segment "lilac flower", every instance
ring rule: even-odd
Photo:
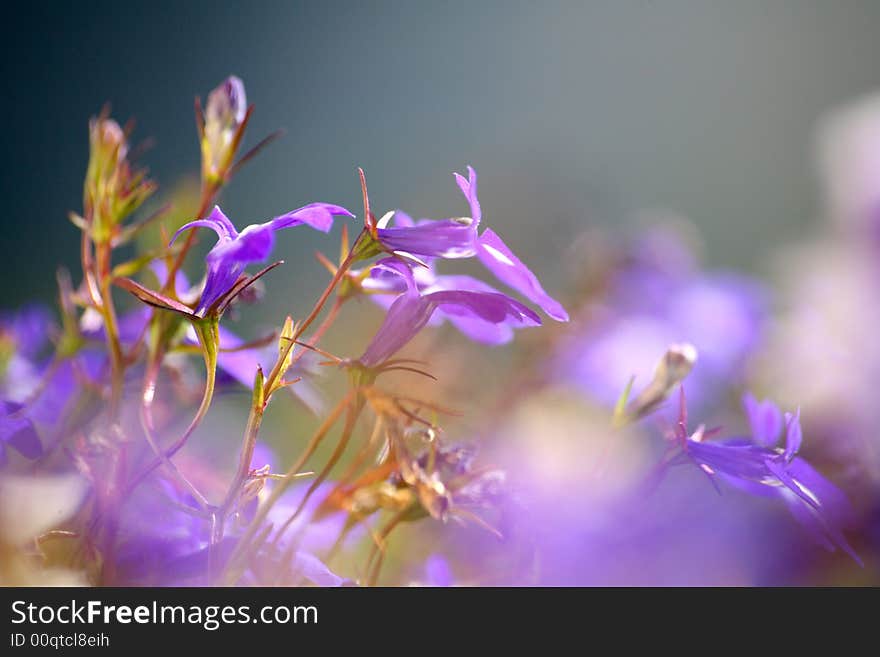
[[[169,480],[157,475],[148,486],[139,487],[123,508],[119,521],[118,545],[116,557],[117,576],[124,585],[205,585],[212,558],[215,569],[221,568],[229,557],[244,526],[239,520],[251,521],[258,499],[250,499],[240,510],[242,519],[228,518],[225,540],[209,548],[210,524],[207,518],[195,515],[190,511],[198,506],[191,495]],[[319,586],[339,586],[345,581],[333,573],[307,550],[311,549],[311,534],[294,550],[291,542],[286,541],[278,546],[278,550],[262,549],[255,553],[242,577],[241,583],[246,585],[277,584],[278,573],[289,572],[291,577],[283,583],[300,583],[304,579]],[[185,464],[188,471],[194,471],[204,480],[219,484],[218,473],[204,466],[197,459]],[[270,466],[275,460],[274,453],[264,445],[259,445],[252,462],[254,467]],[[324,536],[317,544],[326,550],[333,542],[329,536]],[[338,532],[339,526],[335,524],[327,530]],[[282,558],[290,558],[287,564],[282,563]]]
[[[154,477],[148,485],[137,488],[131,498],[127,499],[119,519],[117,562],[118,577],[127,585],[165,585],[202,579],[206,571],[206,564],[186,563],[186,557],[204,548],[207,544],[210,532],[206,521],[184,510],[198,507],[194,499],[176,485],[162,477]]]
[[[223,326],[218,326],[217,331],[219,339],[217,359],[217,369],[236,382],[248,388],[253,386],[257,368],[262,366],[266,371],[277,359],[277,350],[274,346],[255,343],[248,344],[234,333]],[[316,414],[323,410],[324,401],[316,387],[306,380],[306,374],[313,375],[310,364],[314,359],[307,355],[297,363],[296,372],[304,380],[286,388],[311,411]],[[119,318],[119,337],[123,344],[129,344],[142,334],[151,314],[147,307],[136,309]],[[83,317],[93,318],[95,322],[84,322],[83,331],[88,336],[103,339],[104,333],[102,319],[96,314],[86,312]],[[184,273],[177,271],[175,287],[181,298],[195,298],[188,279]],[[167,273],[164,263],[158,261],[150,265],[161,289],[167,283]],[[193,326],[189,326],[184,339],[187,344],[198,345],[199,341]]]
[[[7,461],[6,447],[11,447],[27,458],[32,459],[38,458],[42,453],[42,446],[38,435],[31,420],[20,415],[21,405],[0,400],[0,466],[5,465]]]
[[[701,272],[693,263],[680,238],[670,231],[661,229],[642,235],[636,243],[628,245],[607,276],[606,291],[585,309],[581,328],[561,343],[554,369],[558,377],[582,388],[602,404],[613,404],[633,375],[638,388],[650,381],[656,357],[671,343],[692,343],[700,356],[700,367],[691,374],[691,404],[702,405],[725,386],[742,379],[748,358],[763,337],[766,320],[766,290],[752,278],[725,272]]]
[[[430,257],[455,258],[467,258],[475,255],[473,222],[467,218],[461,218],[441,220],[425,220],[407,225],[390,226],[390,219],[398,213],[388,213],[378,221],[376,231],[379,242],[390,251]]]
[[[359,362],[366,367],[374,367],[385,361],[410,341],[429,321],[436,310],[441,308],[448,314],[454,315],[458,324],[469,325],[469,330],[478,331],[480,323],[501,324],[514,328],[540,325],[541,321],[538,315],[524,305],[498,292],[463,290],[439,290],[427,293],[420,293],[412,272],[407,266],[395,259],[386,259],[374,266],[375,270],[395,273],[404,278],[406,289],[390,306],[384,322],[367,347]]]
[[[172,243],[182,231],[198,227],[208,228],[216,232],[219,240],[206,257],[208,271],[205,286],[195,312],[197,316],[204,317],[221,298],[232,289],[241,274],[249,263],[266,261],[274,245],[274,233],[278,230],[304,224],[323,232],[328,232],[332,226],[334,216],[341,215],[350,217],[354,216],[347,210],[339,206],[321,203],[314,203],[277,217],[265,223],[249,225],[239,233],[235,227],[217,205],[207,218],[190,222],[179,229],[172,239]]]
[[[765,447],[773,447],[778,443],[783,427],[783,415],[779,408],[770,400],[759,401],[750,393],[746,393],[743,399],[744,406],[749,420],[753,441]]]
[[[449,258],[466,258],[475,256],[497,279],[518,292],[537,305],[549,316],[558,321],[568,321],[568,314],[560,303],[547,294],[534,274],[507,246],[495,232],[488,228],[480,235],[478,231],[482,218],[482,212],[477,193],[477,178],[475,170],[468,166],[468,180],[456,173],[456,180],[470,206],[471,216],[438,221],[424,220],[417,222],[406,221],[404,225],[388,226],[392,213],[386,214],[376,226],[376,238],[390,252],[402,252],[419,256]]]
[[[48,339],[52,321],[49,311],[41,306],[31,306],[14,313],[4,313],[0,318],[0,397],[15,401],[24,401],[38,384],[42,368],[41,357],[49,343]]]
[[[771,411],[767,401],[757,406],[751,398],[744,402],[752,424],[752,429],[761,439],[736,437],[712,442],[706,442],[707,433],[703,425],[691,434],[687,429],[687,416],[682,392],[680,412],[675,434],[682,451],[671,463],[693,462],[712,480],[718,476],[737,488],[756,495],[782,497],[797,520],[807,528],[823,547],[832,551],[838,546],[861,565],[861,561],[842,533],[841,526],[848,523],[853,513],[849,502],[840,490],[797,455],[802,443],[802,432],[799,413],[786,413],[782,415],[775,406]],[[771,436],[769,430],[775,428],[775,417],[777,413],[784,418],[784,429],[780,424],[777,436]],[[784,448],[776,446],[783,433],[785,438]]]
[[[426,560],[424,568],[425,573],[424,582],[426,586],[435,587],[451,587],[454,581],[452,572],[448,560],[438,554],[433,554]]]
[[[558,321],[568,321],[569,317],[562,305],[546,293],[534,273],[526,267],[491,228],[487,228],[475,241],[477,256],[481,263],[498,279],[524,296],[537,305],[549,316]],[[477,176],[474,169],[468,165],[468,180],[456,173],[456,181],[469,203],[473,222],[473,228],[475,235],[482,218],[481,208],[477,195]]]
[[[34,426],[42,430],[55,427],[74,398],[81,393],[83,380],[97,384],[107,361],[106,351],[91,345],[82,345],[76,353],[66,358],[53,360],[47,355],[50,345],[49,336],[56,328],[49,312],[42,307],[34,306],[0,318],[0,402],[3,406],[0,421],[2,441],[12,446],[29,458],[37,458],[41,450]],[[83,331],[84,336],[90,337],[89,332]]]
[[[445,320],[449,322],[470,339],[487,344],[498,345],[508,343],[513,339],[514,331],[513,327],[506,323],[495,323],[462,311],[457,306],[446,306],[436,309],[427,326],[440,326]],[[428,258],[424,266],[414,267],[411,272],[420,294],[430,294],[434,292],[454,290],[501,294],[496,288],[476,278],[466,275],[443,275],[436,273],[435,258]],[[400,294],[404,293],[407,288],[407,279],[395,270],[376,266],[362,282],[362,288],[371,294],[369,298],[388,310]],[[395,222],[402,225],[414,225],[412,219],[403,213],[396,213]]]

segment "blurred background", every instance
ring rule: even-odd
[[[77,231],[64,216],[81,207],[82,181],[88,155],[87,120],[109,101],[115,119],[137,121],[133,142],[150,142],[140,159],[162,186],[158,200],[185,197],[200,168],[192,104],[231,73],[242,77],[255,110],[244,148],[279,127],[287,133],[239,173],[220,198],[223,208],[239,228],[316,200],[340,204],[361,214],[356,167],[365,168],[376,214],[395,208],[435,219],[468,212],[450,173],[476,166],[484,217],[572,313],[573,323],[524,333],[511,348],[486,351],[453,333],[424,332],[415,343],[416,355],[455,343],[432,363],[441,385],[404,384],[467,412],[447,425],[451,439],[481,442],[490,461],[509,470],[517,498],[494,519],[508,537],[502,545],[480,527],[404,526],[388,551],[388,582],[595,584],[858,584],[880,582],[880,461],[875,394],[880,358],[873,331],[880,319],[880,294],[880,100],[839,111],[880,88],[880,2],[635,0],[537,3],[488,1],[474,2],[87,3],[20,8],[1,26],[6,97],[0,111],[6,131],[2,164],[4,309],[35,299],[53,303],[57,264],[78,270]],[[661,456],[663,416],[619,438],[609,436],[609,407],[633,373],[644,384],[669,341],[694,341],[701,354],[688,389],[697,423],[724,424],[726,434],[746,430],[739,399],[746,388],[804,413],[806,457],[857,502],[852,542],[868,567],[817,548],[778,503],[739,494],[717,496],[699,471],[676,472],[673,482],[633,504],[631,496]],[[287,264],[267,279],[267,302],[241,312],[233,327],[251,338],[278,325],[287,312],[301,318],[327,279],[311,255],[316,248],[335,254],[335,241],[309,230],[279,232],[276,252]],[[210,453],[222,439],[234,450],[247,398],[242,387],[211,414],[190,455],[228,468],[228,451]],[[298,452],[312,418],[304,409],[283,408],[267,419],[265,435],[285,464]],[[364,304],[329,335],[330,349],[354,355],[380,320],[380,312]],[[360,560],[356,554],[340,571],[355,578]]]
[[[155,146],[140,159],[166,188],[199,166],[191,103],[231,72],[243,78],[256,111],[249,133],[250,143],[280,127],[288,134],[253,163],[224,194],[223,207],[240,224],[255,222],[316,199],[359,208],[355,167],[364,166],[378,208],[400,207],[434,217],[461,206],[450,173],[472,163],[481,174],[481,195],[495,226],[508,234],[513,247],[530,247],[530,263],[552,286],[563,280],[554,259],[578,231],[589,226],[630,222],[645,208],[680,212],[699,227],[711,262],[727,266],[761,267],[770,249],[813,224],[821,205],[811,159],[812,132],[818,119],[840,103],[880,87],[880,5],[869,0],[701,2],[694,0],[623,0],[619,2],[483,2],[256,2],[247,4],[204,2],[143,2],[35,3],[7,15],[2,26],[4,97],[0,113],[5,130],[0,184],[4,198],[2,280],[15,281],[4,293],[3,306],[54,295],[53,262],[76,265],[75,229],[64,219],[68,210],[81,208],[81,183],[87,156],[87,120],[109,101],[118,120],[136,119],[135,141],[153,139]],[[302,265],[289,256],[288,267],[307,277],[313,269],[310,255],[319,238],[297,232],[279,236],[285,253],[309,255]]]

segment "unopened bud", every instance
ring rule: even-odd
[[[630,406],[627,412],[632,419],[642,418],[651,412],[669,396],[678,384],[686,378],[693,368],[698,356],[696,348],[692,344],[684,343],[670,345],[656,367],[652,381],[636,398]]]
[[[696,362],[698,356],[696,348],[692,344],[684,343],[670,345],[655,371],[654,380],[669,390],[669,391],[689,374]]]
[[[295,333],[294,323],[291,316],[287,316],[281,331],[278,345],[279,357],[284,357],[284,360],[279,371],[284,374],[290,366],[293,355],[293,341]]]
[[[93,149],[108,159],[113,158],[120,160],[126,157],[128,149],[124,132],[116,121],[109,118],[98,118],[93,121],[91,126],[91,141]]]
[[[204,112],[204,129],[202,142],[203,170],[205,177],[211,180],[223,180],[231,165],[240,139],[240,129],[247,114],[247,101],[243,83],[238,77],[230,76],[209,94]]]
[[[234,129],[242,122],[246,113],[247,103],[243,82],[237,76],[230,76],[209,94],[206,109],[206,120],[220,126]]]
[[[128,151],[127,135],[115,120],[108,117],[105,113],[91,120],[89,125],[90,143],[90,154],[84,189],[84,225],[93,227],[93,238],[100,242],[110,239],[119,224],[142,204],[155,188],[142,172],[133,172],[127,159]]]

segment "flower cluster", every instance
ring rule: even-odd
[[[462,525],[447,532],[449,553],[483,540],[511,547],[511,578],[492,581],[481,562],[459,563],[434,549],[407,546],[414,556],[392,576],[434,585],[480,582],[527,583],[546,550],[551,572],[560,553],[581,555],[573,577],[590,554],[600,564],[603,551],[624,559],[621,540],[653,529],[633,519],[647,487],[634,482],[644,474],[615,460],[614,448],[628,449],[650,464],[648,481],[656,485],[675,465],[692,465],[710,479],[757,496],[781,500],[822,546],[863,561],[843,531],[859,514],[843,492],[802,457],[801,412],[782,413],[774,403],[745,396],[748,435],[717,439],[717,429],[689,428],[683,386],[693,390],[700,414],[746,382],[749,357],[765,334],[768,310],[765,288],[745,276],[701,272],[676,237],[657,229],[609,258],[602,284],[579,300],[572,317],[498,233],[504,216],[485,224],[475,168],[453,177],[466,202],[468,215],[416,220],[399,209],[375,216],[361,170],[362,218],[338,204],[315,202],[244,227],[221,210],[218,196],[273,135],[241,154],[251,114],[242,80],[232,75],[196,104],[201,182],[198,205],[173,196],[155,212],[143,210],[158,188],[131,159],[130,134],[104,112],[92,121],[82,212],[69,215],[80,234],[81,272],[58,274],[58,316],[39,306],[0,315],[0,582],[114,585],[337,585],[381,583],[392,533],[402,525]],[[284,308],[275,329],[250,340],[234,322],[258,296],[254,291],[283,285],[283,260],[274,260],[277,231],[304,225],[324,234],[341,231],[340,259],[316,256],[331,274],[324,290],[301,317]],[[509,344],[523,329],[539,327],[547,317],[558,323],[530,348],[529,361],[509,377],[464,359],[441,332],[425,360],[417,336],[447,323],[479,349]],[[456,422],[447,395],[465,399],[482,386],[498,391],[493,409],[484,404],[479,422]],[[679,408],[658,461],[656,441],[637,431],[666,412],[668,400],[681,388]],[[332,343],[325,335],[357,323],[360,308],[370,326]],[[436,384],[435,366],[459,375],[452,386]],[[589,464],[580,451],[604,443],[609,445]],[[202,258],[195,249],[203,236],[217,237]],[[471,258],[487,280],[461,270]],[[550,398],[552,408],[533,419],[528,414]],[[284,404],[288,390],[305,408]]]

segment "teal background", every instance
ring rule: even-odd
[[[199,166],[191,103],[230,73],[241,75],[256,109],[248,143],[281,126],[288,134],[242,173],[222,198],[224,209],[241,226],[318,199],[360,209],[355,167],[365,167],[377,208],[401,207],[420,215],[441,217],[466,211],[449,174],[471,162],[481,174],[481,198],[492,223],[553,288],[564,279],[556,257],[587,226],[630,224],[638,210],[656,208],[683,214],[700,228],[712,264],[759,268],[774,247],[816,224],[822,207],[810,157],[815,121],[840,103],[880,87],[880,2],[749,0],[734,3],[687,0],[621,0],[613,2],[456,2],[44,3],[8,10],[2,25],[1,159],[3,306],[17,306],[28,298],[52,299],[56,264],[77,267],[77,232],[65,219],[66,211],[81,207],[81,182],[87,156],[87,120],[109,100],[118,119],[137,119],[136,139],[153,138],[156,145],[141,159],[165,187]],[[322,236],[287,230],[278,247],[288,260],[285,291],[278,282],[275,293],[309,297],[323,282],[310,256]]]

